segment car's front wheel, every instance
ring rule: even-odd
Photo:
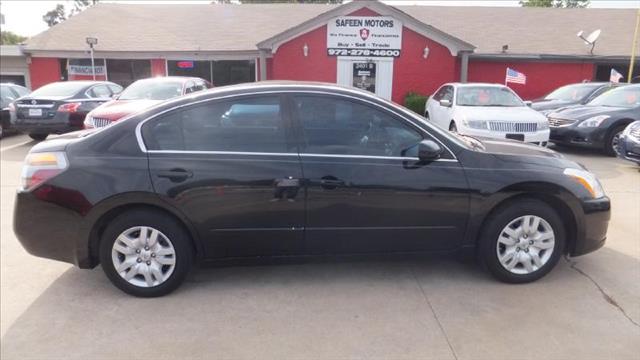
[[[159,211],[139,209],[123,213],[108,224],[101,238],[99,255],[103,270],[114,285],[125,292],[135,296],[146,297],[153,297],[165,295],[173,291],[183,282],[193,263],[193,250],[191,246],[189,235],[177,220],[170,216]]]
[[[479,243],[478,254],[482,262],[495,278],[510,283],[524,283],[534,281],[546,275],[557,263],[563,253],[565,241],[565,231],[562,219],[553,208],[541,201],[533,199],[519,199],[499,208],[486,221]]]
[[[621,136],[626,126],[618,126],[610,132],[605,140],[605,146],[604,150],[605,154],[612,157],[617,156],[618,152],[618,148]]]

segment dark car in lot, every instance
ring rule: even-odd
[[[10,112],[9,108],[10,104],[20,97],[28,95],[30,92],[28,89],[22,86],[9,83],[0,83],[0,139],[5,132],[10,129]]]
[[[268,82],[219,88],[168,101],[87,135],[68,135],[36,145],[25,159],[22,187],[15,202],[14,230],[23,246],[34,255],[69,262],[86,269],[101,264],[108,278],[120,289],[136,296],[159,296],[174,290],[183,280],[195,260],[232,260],[241,258],[442,252],[474,253],[496,278],[513,284],[534,281],[549,272],[564,253],[576,256],[594,251],[605,243],[611,205],[596,177],[580,165],[548,149],[513,141],[479,140],[442,131],[406,109],[363,91],[329,84]]]
[[[550,141],[556,144],[598,149],[610,156],[616,156],[620,136],[627,125],[636,120],[640,120],[640,85],[633,84],[619,87],[609,91],[597,97],[585,105],[577,105],[561,109],[548,115],[550,127]]]
[[[101,81],[67,81],[48,84],[37,89],[30,94],[14,102],[10,108],[11,114],[11,124],[16,130],[26,133],[35,140],[43,140],[51,133],[59,134],[82,129],[86,114],[104,102],[111,100],[112,96],[121,92],[123,87],[111,82]]]
[[[581,104],[585,104],[603,93],[616,87],[618,84],[607,82],[592,82],[588,83],[579,83],[563,86],[553,91],[542,98],[536,99],[531,102],[531,107],[535,110],[547,115],[555,110],[568,106]]]
[[[627,126],[621,135],[619,140],[618,147],[618,155],[622,158],[632,161],[640,165],[640,120],[632,123]]]
[[[95,128],[107,126],[116,121],[126,116],[145,109],[166,100],[176,97],[208,89],[213,86],[205,80],[194,77],[187,77],[171,76],[169,77],[157,77],[139,80],[131,84],[112,100],[101,105],[90,112],[86,117],[84,123],[84,128]]]

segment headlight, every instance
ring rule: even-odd
[[[463,122],[464,125],[470,128],[476,129],[480,129],[484,130],[488,129],[487,122],[488,121],[474,120],[466,120],[466,118]]]
[[[539,123],[538,124],[538,130],[548,130],[549,128],[549,122],[550,121],[546,120]]]
[[[572,178],[575,182],[579,184],[589,192],[594,199],[603,197],[605,195],[602,187],[595,175],[587,171],[573,168],[566,168],[563,173],[568,176]]]
[[[94,125],[93,117],[89,114],[87,114],[83,123],[84,129],[91,129],[95,128],[95,123]]]
[[[579,127],[598,127],[605,120],[611,116],[608,115],[598,115],[600,116],[595,116],[588,119],[582,122],[577,126]]]

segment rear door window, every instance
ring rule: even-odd
[[[151,120],[143,126],[143,133],[145,144],[149,150],[182,151],[258,152],[265,153],[276,153],[295,152],[296,148],[288,145],[287,130],[279,96],[263,96],[213,102],[200,105],[195,105],[173,111],[156,119]]]

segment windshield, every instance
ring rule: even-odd
[[[630,108],[640,106],[640,86],[625,86],[607,92],[597,97],[587,104],[591,106],[600,106],[621,107]]]
[[[31,93],[31,96],[35,97],[54,96],[59,96],[66,97],[74,95],[81,91],[83,89],[89,86],[89,84],[85,82],[56,82],[58,83],[53,83],[43,86],[36,90]]]
[[[464,86],[457,89],[457,105],[464,106],[491,106],[514,107],[524,106],[524,103],[509,89],[505,87],[487,86],[477,86],[472,87]]]
[[[141,99],[158,100],[165,100],[182,95],[182,91],[183,85],[181,81],[166,81],[143,80],[139,81],[136,81],[125,89],[118,98],[120,100],[137,100]]]
[[[602,85],[595,84],[575,84],[561,87],[548,94],[544,99],[549,100],[558,100],[575,101],[579,101],[583,99],[596,89]]]

